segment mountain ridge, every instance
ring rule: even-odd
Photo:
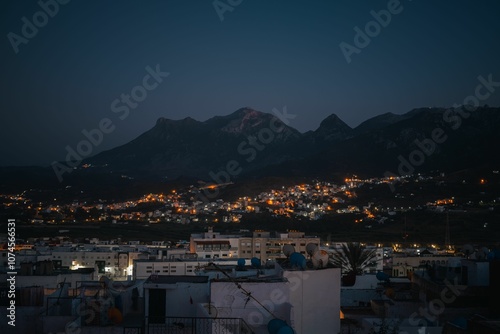
[[[410,172],[423,172],[434,169],[449,171],[471,168],[478,166],[492,166],[498,169],[500,160],[490,149],[500,142],[500,108],[479,107],[466,118],[464,110],[454,110],[443,108],[415,108],[403,114],[384,113],[371,118],[353,128],[346,124],[334,112],[325,118],[316,130],[303,133],[286,124],[273,114],[261,112],[245,106],[225,116],[215,116],[204,121],[199,121],[190,117],[174,120],[163,117],[158,118],[154,126],[129,142],[85,159],[77,167],[72,168],[71,177],[63,184],[69,184],[80,177],[85,178],[94,175],[123,175],[134,180],[175,180],[179,178],[194,179],[213,182],[213,175],[226,175],[229,164],[235,168],[229,180],[273,176],[290,177],[327,177],[338,174],[357,173],[369,176],[380,176],[387,172],[399,175],[403,169]],[[55,187],[59,184],[51,168],[24,168],[2,167],[0,171],[0,186],[20,184],[27,185],[29,180],[36,182],[37,178],[51,180],[39,183],[45,185],[53,181]],[[441,129],[446,140],[434,144],[432,152],[424,152],[420,144],[432,139],[435,129]],[[411,164],[416,158],[415,151],[419,153],[424,162]],[[400,167],[404,159],[406,168]]]

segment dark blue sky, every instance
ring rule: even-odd
[[[494,80],[500,81],[500,3],[496,1],[439,1],[425,0],[401,1],[402,12],[392,15],[391,20],[348,64],[339,46],[342,41],[354,45],[355,25],[363,29],[373,18],[369,11],[386,9],[389,1],[300,1],[244,0],[220,19],[211,0],[123,1],[72,1],[59,7],[59,12],[38,29],[38,33],[25,44],[20,44],[16,55],[8,37],[9,32],[22,36],[23,16],[33,23],[33,14],[41,10],[37,2],[12,0],[0,2],[2,42],[1,46],[1,132],[0,165],[50,164],[53,160],[64,160],[66,145],[75,146],[83,137],[81,130],[96,128],[102,118],[110,118],[116,127],[112,133],[106,135],[96,152],[126,143],[152,127],[160,116],[177,120],[189,116],[203,121],[215,115],[226,115],[245,105],[267,113],[287,105],[288,112],[298,115],[290,125],[301,131],[315,129],[326,116],[335,113],[352,127],[368,118],[385,112],[404,113],[415,107],[451,105],[474,93],[478,76],[492,74]],[[110,103],[143,82],[147,66],[157,66],[171,74],[122,120],[111,109]],[[500,106],[500,90],[484,103]]]

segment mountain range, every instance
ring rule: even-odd
[[[386,113],[367,120],[353,129],[333,113],[324,119],[316,130],[302,133],[291,127],[296,120],[280,119],[275,115],[254,110],[250,108],[242,108],[229,115],[214,117],[203,122],[188,117],[181,120],[159,119],[151,129],[127,143],[84,160],[68,179],[73,181],[81,177],[103,178],[111,174],[132,179],[146,178],[150,179],[173,180],[184,178],[218,183],[248,178],[275,177],[329,177],[355,173],[367,176],[398,175],[436,170],[450,172],[473,168],[490,168],[498,170],[500,159],[494,148],[500,144],[500,109],[484,106],[471,111],[464,107],[456,109],[434,108],[418,108],[403,114]],[[0,169],[0,188],[17,183],[28,185],[30,181],[39,182],[39,178],[48,177],[52,183],[57,181],[51,168],[21,168],[5,167]],[[85,165],[93,168],[80,168]]]
[[[330,172],[346,172],[379,175],[387,171],[397,174],[416,171],[426,171],[436,169],[451,171],[482,165],[498,164],[497,155],[492,153],[492,147],[499,144],[500,114],[499,108],[482,107],[470,112],[464,108],[456,110],[441,108],[420,108],[401,115],[386,113],[367,120],[353,129],[334,114],[328,116],[315,131],[301,133],[274,115],[247,108],[242,108],[227,116],[218,116],[203,122],[188,118],[177,121],[160,118],[154,127],[125,145],[101,153],[85,161],[96,166],[104,166],[108,169],[136,175],[146,172],[170,178],[185,176],[208,179],[211,174],[226,169],[229,161],[237,164],[239,172],[235,177],[247,175],[282,175],[280,171],[290,175],[311,176],[326,175]],[[432,131],[442,132],[436,142]]]

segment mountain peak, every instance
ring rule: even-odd
[[[320,124],[317,130],[313,131],[315,135],[323,140],[330,141],[334,141],[343,140],[350,137],[353,130],[334,113],[324,119]]]
[[[350,128],[347,124],[340,119],[335,113],[332,113],[332,114],[325,118],[320,124],[320,128],[322,127],[326,127],[339,126],[346,127]]]
[[[183,124],[198,123],[200,122],[196,120],[189,116],[179,120],[174,120],[163,117],[158,118],[156,122],[156,125],[162,125],[178,123]]]
[[[156,125],[164,124],[173,121],[164,117],[159,117],[156,122]]]
[[[348,132],[353,129],[344,122],[334,113],[327,117],[321,122],[319,128],[315,131],[342,131],[346,131]]]
[[[244,107],[237,110],[233,113],[228,116],[232,116],[245,117],[253,117],[253,118],[265,115],[264,113],[256,110],[249,107]]]

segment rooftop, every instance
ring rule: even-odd
[[[158,284],[166,284],[189,283],[207,283],[208,281],[208,276],[192,276],[182,275],[176,276],[156,275],[151,275],[146,281],[145,283]]]

